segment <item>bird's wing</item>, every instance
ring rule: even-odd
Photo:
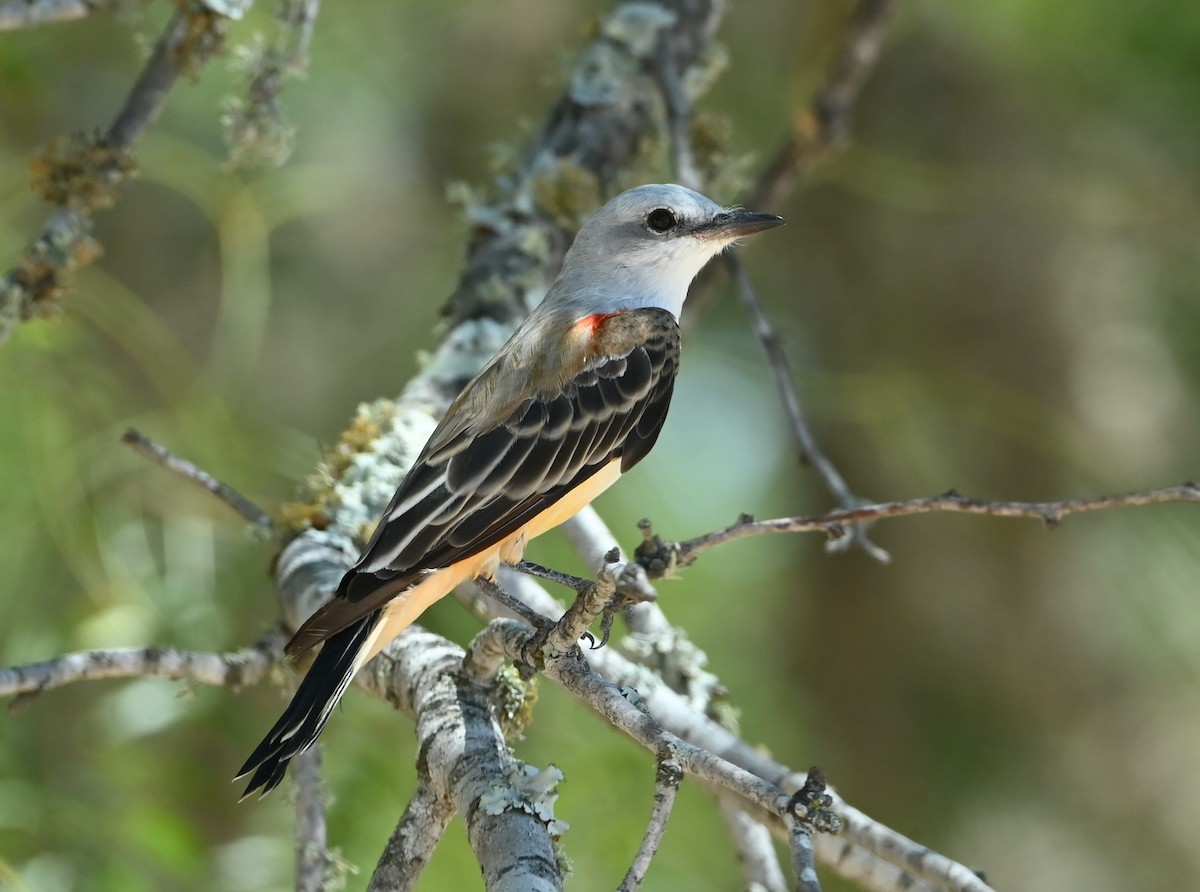
[[[429,571],[450,566],[503,541],[613,460],[620,458],[623,472],[638,462],[650,450],[665,420],[678,364],[680,332],[673,316],[664,310],[643,309],[624,312],[620,323],[606,325],[612,336],[599,341],[605,347],[553,393],[537,393],[523,400],[501,422],[481,431],[467,428],[447,438],[435,435],[399,488],[358,564],[343,579],[337,594],[298,630],[286,650],[299,654],[375,610]]]

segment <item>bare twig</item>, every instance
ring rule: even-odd
[[[788,886],[777,856],[769,829],[762,823],[753,819],[733,803],[721,798],[718,803],[721,814],[730,833],[741,864],[747,889],[760,889],[764,892],[787,892]]]
[[[85,651],[66,654],[44,662],[0,668],[0,697],[18,695],[10,706],[11,712],[21,708],[42,693],[74,682],[113,678],[164,677],[226,687],[236,690],[259,681],[282,655],[285,637],[277,632],[270,632],[254,646],[235,652],[222,654],[181,651],[175,649],[152,647]]]
[[[111,203],[132,168],[125,155],[159,114],[169,91],[183,71],[197,69],[221,42],[220,17],[204,7],[174,13],[114,121],[94,145],[77,147],[79,152],[103,154],[107,161],[91,171],[92,182],[77,184],[104,193],[104,200],[82,197],[70,181],[55,190],[53,199],[62,205],[51,214],[40,235],[26,251],[20,264],[0,282],[0,346],[6,342],[19,324],[39,312],[50,312],[63,286],[62,274],[94,260],[100,251],[90,238],[92,212]]]
[[[221,482],[193,463],[176,455],[167,448],[131,427],[122,437],[122,441],[140,454],[152,460],[186,480],[203,488],[235,511],[265,534],[273,534],[275,527],[273,519],[255,504],[228,485]]]
[[[321,780],[322,750],[318,745],[296,756],[293,762],[293,775],[296,789],[295,802],[297,820],[296,831],[296,892],[323,892],[329,865],[323,784]]]
[[[422,778],[413,794],[405,811],[390,838],[371,878],[367,892],[407,892],[413,888],[434,852],[454,814],[453,805],[448,799],[437,795],[427,780]]]
[[[650,820],[638,851],[617,892],[637,892],[662,841],[683,775],[682,769],[673,758],[668,757],[659,760],[657,767],[654,803]]]
[[[852,508],[862,504],[864,500],[854,494],[838,470],[820,449],[810,430],[792,382],[786,355],[776,331],[766,315],[750,278],[739,258],[731,253],[724,258],[744,307],[766,352],[794,437],[800,450],[801,460],[811,465],[817,472],[829,491],[843,507]],[[888,552],[871,542],[867,535],[865,526],[858,525],[851,529],[848,536],[829,540],[831,545],[840,549],[852,544],[859,546],[881,563],[888,563],[891,559]]]
[[[895,0],[862,0],[853,15],[851,23],[834,63],[805,113],[797,122],[790,137],[779,150],[746,198],[747,206],[762,210],[778,207],[815,162],[843,142],[848,131],[850,114],[861,87],[875,64],[895,5]]]
[[[1176,502],[1200,502],[1200,489],[1193,483],[1187,482],[1179,486],[1107,496],[1050,502],[993,501],[965,497],[952,490],[942,495],[876,504],[815,515],[779,518],[761,521],[745,518],[723,529],[666,547],[673,550],[679,562],[686,564],[698,554],[721,544],[750,536],[774,533],[822,532],[832,536],[843,536],[848,525],[889,518],[934,512],[953,512],[1011,518],[1028,518],[1040,520],[1050,529],[1056,528],[1067,515],[1103,510]]]

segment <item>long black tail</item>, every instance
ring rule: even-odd
[[[261,795],[266,795],[282,780],[290,760],[313,745],[337,703],[351,681],[356,670],[360,653],[367,644],[371,631],[380,617],[380,611],[376,611],[327,639],[281,717],[241,768],[235,780],[253,772],[242,799],[261,789]]]

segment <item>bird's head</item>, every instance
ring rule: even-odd
[[[580,230],[564,260],[563,271],[554,290],[559,299],[587,301],[592,312],[655,306],[670,310],[678,317],[691,282],[707,261],[741,237],[783,224],[781,217],[723,207],[691,189],[672,184],[642,185],[619,194],[593,214]]]

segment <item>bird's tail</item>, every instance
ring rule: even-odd
[[[246,798],[258,789],[265,796],[282,780],[290,760],[313,745],[333,710],[360,666],[369,655],[378,631],[383,610],[377,610],[327,639],[281,717],[248,759],[234,779],[239,779],[253,772],[242,799]]]

